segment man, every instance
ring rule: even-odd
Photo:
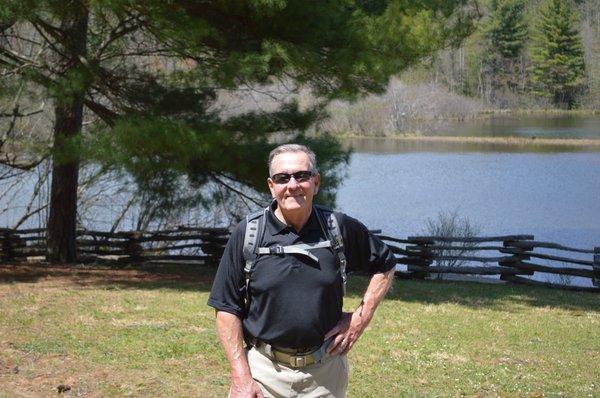
[[[377,306],[393,282],[395,260],[388,247],[369,233],[365,226],[351,217],[312,205],[320,186],[315,154],[307,147],[295,143],[276,147],[269,156],[269,176],[267,183],[274,200],[269,208],[239,224],[234,231],[227,245],[216,275],[208,304],[216,309],[217,332],[230,365],[231,375],[230,397],[345,396],[348,377],[347,354],[369,323]],[[372,275],[362,302],[353,313],[342,312],[346,265],[348,270],[362,270]]]

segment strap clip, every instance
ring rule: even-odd
[[[276,245],[278,246],[270,247],[269,250],[270,254],[284,255],[284,247],[280,245]]]

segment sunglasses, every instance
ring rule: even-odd
[[[293,173],[278,173],[271,176],[272,181],[277,184],[285,184],[290,182],[292,175],[297,182],[306,182],[316,174],[311,171],[300,171]]]

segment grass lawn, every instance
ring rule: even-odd
[[[212,278],[208,270],[120,270],[80,268],[71,269],[24,266],[0,266],[0,397],[38,397],[57,396],[57,388],[68,389],[60,396],[224,397],[228,390],[228,367],[214,331],[214,311],[205,305]],[[429,281],[397,281],[370,326],[350,354],[351,377],[349,397],[453,396],[492,397],[496,396],[571,397],[600,396],[600,295],[521,286]],[[357,307],[367,282],[363,277],[351,277],[346,309]]]

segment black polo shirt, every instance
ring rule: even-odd
[[[310,251],[320,259],[318,263],[306,256],[293,254],[277,255],[262,255],[257,258],[250,280],[250,307],[247,314],[244,306],[245,288],[243,245],[246,226],[245,219],[234,230],[226,247],[215,278],[208,302],[215,309],[233,314],[242,319],[244,333],[276,346],[295,348],[313,347],[321,344],[326,333],[337,323],[341,316],[343,300],[343,284],[335,253],[329,247]],[[378,238],[369,233],[364,225],[352,217],[335,212],[344,240],[344,250],[347,261],[347,272],[360,271],[372,274],[386,272],[395,266],[395,260],[389,248]],[[266,229],[260,247],[285,246],[303,243],[312,244],[327,240],[321,228],[314,208],[306,225],[297,233],[293,227],[285,225],[274,215],[273,208],[267,212]]]

